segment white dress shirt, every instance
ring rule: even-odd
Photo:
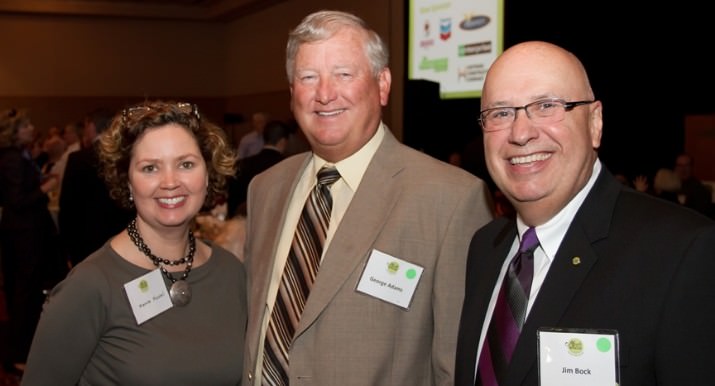
[[[547,222],[535,227],[536,234],[540,244],[534,252],[534,272],[527,309],[527,318],[536,299],[553,260],[566,233],[578,210],[593,186],[602,168],[600,160],[596,159],[591,175],[587,183],[562,210]],[[519,247],[520,239],[529,227],[522,220],[518,215],[516,220],[518,233],[505,259],[498,279],[492,295],[482,328],[475,366],[475,375],[477,370],[482,349],[496,303],[499,292],[511,259],[516,253]]]

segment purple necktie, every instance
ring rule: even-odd
[[[510,263],[498,295],[497,301],[484,344],[483,344],[478,366],[476,385],[487,386],[498,386],[506,376],[506,372],[525,320],[531,285],[533,277],[533,253],[539,243],[535,230],[532,226],[526,231],[522,237],[519,250]]]

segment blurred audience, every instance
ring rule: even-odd
[[[249,183],[254,176],[279,162],[284,158],[284,154],[288,143],[289,133],[289,126],[280,120],[272,120],[265,125],[262,134],[264,144],[260,152],[246,158],[239,159],[237,166],[237,172],[234,178],[230,179],[228,183],[228,206],[227,210],[229,218],[235,216],[238,207],[246,202],[248,187]]]
[[[111,198],[104,181],[99,172],[99,162],[96,146],[99,135],[108,128],[114,115],[113,111],[101,108],[90,112],[85,120],[84,137],[90,140],[89,145],[69,155],[64,174],[59,204],[60,208],[58,219],[60,235],[67,256],[73,266],[101,247],[108,238],[125,228],[133,216],[133,212],[122,208]]]
[[[284,155],[287,157],[292,155],[301,153],[306,151],[310,151],[310,145],[295,119],[291,117],[287,122],[290,134],[289,135],[286,148]]]
[[[0,112],[0,205],[2,212],[0,219],[0,244],[2,259],[2,273],[9,321],[8,328],[9,345],[8,356],[3,363],[6,373],[22,374],[30,345],[39,317],[44,299],[44,293],[65,276],[68,267],[62,259],[55,225],[48,209],[48,192],[57,186],[57,177],[51,176],[43,180],[40,170],[33,161],[29,148],[35,137],[35,128],[26,112],[13,109]]]
[[[246,239],[246,203],[242,203],[236,210],[233,216],[217,224],[217,230],[212,240],[217,244],[231,252],[241,261],[244,262],[244,247]],[[204,216],[202,217],[197,217],[197,222],[201,219],[210,219],[214,217],[210,216]]]
[[[653,194],[666,200],[678,203],[678,192],[681,187],[681,182],[677,174],[672,169],[666,168],[661,168],[656,172],[653,183]]]
[[[62,134],[62,138],[65,144],[65,149],[59,160],[55,164],[54,169],[58,176],[58,186],[55,199],[58,208],[59,205],[59,197],[61,194],[62,183],[67,162],[69,156],[68,155],[81,149],[81,139],[83,131],[83,122],[73,122],[66,125]]]
[[[50,136],[45,142],[43,147],[45,152],[47,155],[47,160],[41,168],[42,180],[52,178],[56,179],[56,183],[53,188],[47,192],[49,199],[49,209],[57,209],[59,205],[59,195],[62,179],[63,171],[60,162],[62,156],[65,150],[65,141],[59,136]]]
[[[63,130],[62,137],[66,145],[66,149],[65,153],[68,154],[78,150],[81,148],[81,140],[83,135],[84,127],[84,123],[80,121],[68,123]]]
[[[255,112],[251,118],[251,131],[242,136],[239,142],[237,153],[238,158],[242,159],[258,153],[263,148],[264,142],[262,134],[265,126],[269,119],[269,117],[266,113],[260,112]]]
[[[685,206],[712,217],[715,217],[715,213],[713,213],[712,193],[708,187],[702,183],[700,179],[693,174],[693,158],[688,154],[683,153],[676,157],[674,169],[681,181],[681,186],[678,195],[678,201]]]

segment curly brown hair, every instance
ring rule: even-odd
[[[217,197],[224,192],[227,177],[235,175],[236,156],[222,129],[201,116],[195,104],[158,100],[146,102],[124,109],[114,117],[109,129],[100,135],[98,144],[100,169],[112,197],[125,208],[132,208],[133,204],[130,199],[129,182],[129,167],[134,147],[143,134],[150,129],[173,123],[181,126],[188,130],[196,140],[203,158],[206,162],[209,179],[208,193],[202,209],[210,209],[216,202]]]

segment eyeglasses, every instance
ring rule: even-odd
[[[155,109],[152,105],[141,105],[122,109],[122,122],[125,126],[129,118],[133,118],[141,114],[145,114]],[[173,105],[182,112],[190,115],[194,116],[197,121],[201,120],[197,105],[193,103],[184,102],[174,103]],[[167,104],[164,106],[170,107],[172,104]]]
[[[533,102],[520,107],[500,107],[492,108],[481,111],[479,120],[484,131],[489,132],[504,130],[511,127],[515,121],[517,115],[517,111],[523,109],[530,120],[537,124],[548,124],[558,122],[564,119],[566,111],[570,111],[576,107],[582,105],[587,105],[595,102],[595,100],[587,101],[576,101],[568,102],[561,99],[546,99]]]

